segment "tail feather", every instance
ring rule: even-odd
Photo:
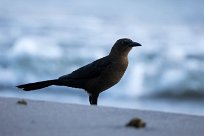
[[[41,82],[30,83],[17,86],[15,87],[17,87],[24,90],[24,91],[28,91],[35,90],[47,87],[53,85],[57,85],[58,84],[58,80],[56,79],[54,80],[40,81]]]

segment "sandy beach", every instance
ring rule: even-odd
[[[39,135],[48,136],[52,135],[57,136],[98,136],[110,135],[125,136],[133,136],[137,135],[150,136],[156,136],[160,135],[165,136],[183,136],[181,135],[190,136],[194,135],[198,136],[202,136],[204,132],[203,125],[204,127],[204,117],[200,116],[196,116],[161,112],[126,109],[96,106],[89,106],[70,104],[58,103],[41,101],[25,100],[14,98],[6,98],[0,97],[0,105],[1,109],[0,114],[0,136],[17,136],[15,135],[24,136],[37,136]],[[138,129],[131,127],[124,126],[134,117],[139,118],[146,122],[146,127]]]

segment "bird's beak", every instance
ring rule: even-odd
[[[132,42],[129,46],[131,47],[142,46],[141,44],[136,42]]]

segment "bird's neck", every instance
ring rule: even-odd
[[[112,53],[114,52],[110,52],[110,54],[108,56],[113,59],[116,60],[122,60],[123,61],[124,60],[128,61],[128,54],[114,53],[116,52]]]
[[[111,51],[109,54],[110,57],[116,59],[128,58],[129,51],[124,52],[120,52],[112,50]]]

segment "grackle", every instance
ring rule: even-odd
[[[117,40],[115,44],[113,46],[109,54],[109,55],[106,56],[95,61],[76,70],[69,74],[65,75],[62,76],[57,79],[56,79],[25,84],[17,86],[19,88],[24,90],[25,91],[29,91],[44,88],[52,85],[63,86],[78,88],[84,89],[89,95],[89,101],[91,105],[97,105],[97,102],[99,94],[119,82],[126,70],[128,65],[128,54],[132,48],[133,47],[140,46],[142,45],[127,38],[123,38],[118,40]]]

